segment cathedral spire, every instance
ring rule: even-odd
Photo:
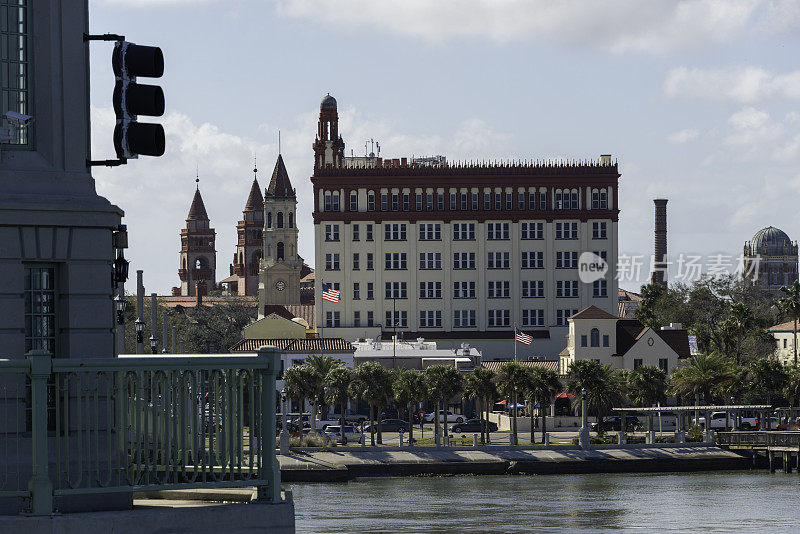
[[[278,198],[296,198],[295,190],[292,186],[281,155],[279,154],[269,185],[266,191],[267,196]]]
[[[209,220],[199,188],[199,182],[198,183],[190,209],[187,220]],[[199,179],[195,181],[200,182]]]

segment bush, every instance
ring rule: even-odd
[[[290,437],[290,447],[322,447],[323,443],[321,436],[317,435],[306,435],[302,436],[294,436]]]
[[[686,442],[702,442],[704,439],[704,433],[702,427],[698,424],[694,423],[696,424],[692,424],[686,434]]]

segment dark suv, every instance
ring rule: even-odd
[[[603,419],[602,423],[592,422],[589,427],[593,431],[600,431],[604,432],[609,431],[621,431],[621,416],[611,416]],[[641,424],[638,418],[631,415],[626,415],[626,431],[633,431],[641,429]]]

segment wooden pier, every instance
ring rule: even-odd
[[[788,473],[792,471],[793,465],[800,473],[800,432],[796,431],[735,431],[731,432],[716,432],[716,443],[719,447],[739,451],[750,451],[755,465],[758,454],[765,453],[769,462],[770,472],[774,472],[776,467],[775,456],[779,454],[784,472]]]

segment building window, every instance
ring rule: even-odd
[[[432,211],[434,210],[433,205],[433,193],[427,193],[426,198],[426,210],[428,211]]]
[[[593,328],[590,332],[590,341],[591,347],[599,347],[600,345],[600,334],[598,329],[597,328]]]
[[[592,209],[608,209],[608,195],[606,189],[602,189],[598,190],[596,189],[592,191]]]
[[[488,287],[487,298],[510,298],[510,281],[488,281]]]
[[[423,198],[422,193],[416,193],[415,200],[415,210],[418,211],[422,211],[423,207]]]
[[[457,193],[451,193],[450,196],[450,210],[453,211],[457,209],[456,194]]]
[[[419,226],[419,240],[422,241],[441,240],[441,224],[437,223],[420,223]]]
[[[508,240],[510,235],[509,230],[509,223],[505,222],[500,223],[487,223],[487,236],[488,240]]]
[[[53,357],[57,357],[56,346],[57,297],[56,270],[55,265],[26,265],[25,270],[24,292],[25,300],[25,350],[47,350]]]
[[[520,224],[521,230],[521,239],[526,240],[539,240],[543,239],[543,222],[523,222]]]
[[[419,269],[424,270],[441,270],[442,266],[441,254],[439,251],[434,253],[419,253]]]
[[[374,300],[374,283],[368,281],[367,286],[367,300]]]
[[[606,227],[607,229],[606,222],[592,222],[592,239],[606,239],[606,233],[607,235]]]
[[[407,328],[407,311],[385,311],[386,323],[386,328]]]
[[[583,347],[587,347],[588,343],[588,340],[586,335],[581,335],[580,346]]]
[[[461,201],[461,210],[466,211],[468,208],[468,197],[467,193],[461,193],[460,197]]]
[[[489,252],[488,254],[487,269],[510,269],[510,252]]]
[[[499,211],[502,210],[502,193],[496,191],[495,196],[495,210]]]
[[[30,75],[31,70],[28,35],[29,33],[27,0],[1,0],[0,5],[2,25],[0,27],[0,44],[3,48],[0,66],[0,93],[2,97],[2,109],[0,115],[3,121],[2,126],[11,129],[11,139],[5,142],[6,147],[28,148],[32,146],[31,124],[23,126],[10,124],[5,115],[10,111],[32,116],[30,92]]]
[[[397,193],[392,193],[392,211],[399,211],[399,194]]]
[[[521,269],[543,269],[543,251],[530,251],[526,252],[521,252]]]
[[[437,210],[440,211],[444,211],[444,193],[438,193],[437,196]]]
[[[633,360],[633,366],[634,370],[637,369],[643,365],[643,359],[639,359],[637,358]]]
[[[353,224],[352,227],[352,240],[355,241],[360,241],[360,229],[359,224]]]
[[[388,211],[388,194],[386,193],[382,193],[381,196],[381,210],[384,211]]]
[[[659,358],[658,363],[659,369],[660,369],[666,373],[670,372],[669,371],[668,366],[668,359],[664,358]]]
[[[491,193],[489,192],[485,192],[484,195],[484,210],[487,211],[491,210]]]
[[[384,225],[384,240],[389,241],[406,241],[406,224],[398,223],[388,223]]]
[[[477,192],[473,192],[471,196],[472,200],[472,208],[470,208],[474,211],[477,211],[479,206],[479,199],[478,194]]]
[[[476,282],[472,281],[454,281],[453,284],[453,299],[472,299],[476,298]]]
[[[464,240],[475,240],[475,223],[453,223],[453,239],[461,241]]]
[[[279,260],[284,260],[285,256],[284,254],[285,250],[285,247],[283,242],[278,242],[276,248],[276,259]],[[337,266],[338,264],[338,254],[336,254],[337,260]]]
[[[607,281],[603,279],[593,281],[593,297],[600,298],[607,297]]]
[[[353,253],[352,268],[354,270],[359,270],[360,268],[360,258],[359,253]]]
[[[533,327],[539,327],[544,326],[544,309],[522,309],[522,326]]]
[[[407,282],[385,282],[385,299],[407,299]]]
[[[366,241],[373,241],[373,225],[371,224],[367,224],[366,227]]]
[[[566,326],[568,323],[568,318],[577,313],[579,311],[576,309],[556,309],[556,326]]]
[[[326,311],[326,327],[341,327],[340,316],[340,311]]]
[[[358,209],[358,197],[357,192],[351,192],[350,195],[349,210],[354,212],[359,210]]]
[[[325,241],[339,241],[339,225],[335,224],[325,224]],[[279,212],[279,229],[280,227],[282,214]]]
[[[524,210],[525,208],[525,194],[523,191],[519,191],[518,194],[518,209],[520,210]]]
[[[544,281],[540,280],[524,280],[521,282],[522,288],[522,298],[544,298]]]
[[[420,310],[419,315],[419,326],[422,328],[436,328],[442,326],[442,312],[438,310],[432,311],[426,311]]]
[[[528,199],[529,209],[531,210],[535,210],[536,208],[536,193],[531,191],[528,195]]]
[[[454,317],[453,326],[456,328],[467,328],[476,326],[476,310],[454,310]]]
[[[340,268],[339,257],[339,253],[329,253],[325,255],[326,259],[326,271],[338,271]]]
[[[367,314],[367,326],[369,327],[373,327],[374,325],[374,312],[372,311],[368,311]]]
[[[354,281],[353,286],[353,290],[352,299],[355,300],[360,300],[360,283]]]
[[[556,269],[577,269],[578,265],[578,255],[577,251],[560,251],[556,253]]]
[[[284,221],[283,212],[278,212],[277,217],[277,228],[281,229],[284,228]]]
[[[453,254],[453,270],[473,270],[476,268],[475,259],[475,252],[464,252],[458,253],[459,252]]]
[[[359,327],[361,326],[361,322],[360,313],[359,311],[354,311],[354,315],[353,324],[354,327]]]
[[[609,335],[603,335],[603,347],[609,347],[610,343],[609,342]]]
[[[407,270],[407,253],[385,253],[385,270]]]
[[[373,253],[367,253],[367,262],[366,269],[369,270],[374,270],[374,257]]]
[[[438,281],[430,281],[428,282],[419,282],[419,299],[442,299],[442,282]]]
[[[502,310],[488,310],[488,327],[506,327],[510,326],[510,310],[500,309]]]
[[[540,209],[543,210],[547,210],[547,193],[545,192],[540,192],[539,195],[539,199]]]
[[[513,209],[513,193],[511,192],[507,192],[505,196],[506,196],[506,210],[510,210],[509,211]]]
[[[375,211],[375,196],[374,192],[369,192],[367,196],[367,210],[370,211]]]
[[[561,240],[562,239],[578,239],[578,222],[555,222],[555,239]]]
[[[403,196],[403,211],[410,211],[410,196],[408,193],[404,193]]]
[[[578,297],[578,280],[557,280],[556,283],[556,297],[571,298]]]

